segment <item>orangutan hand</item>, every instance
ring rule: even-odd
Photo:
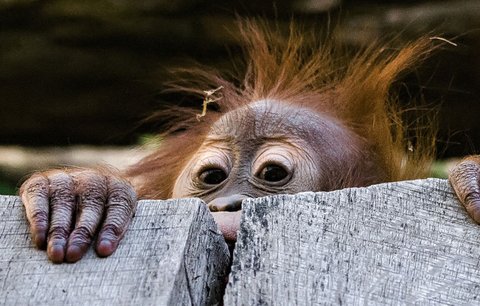
[[[26,210],[26,215],[29,222],[33,241],[38,248],[47,249],[47,253],[50,260],[55,263],[68,262],[77,262],[85,253],[97,234],[96,251],[99,256],[109,256],[115,251],[127,228],[135,211],[137,200],[136,193],[128,181],[124,179],[112,169],[101,168],[95,169],[73,168],[59,170],[58,169],[34,173],[21,187],[19,193]]]
[[[449,180],[459,199],[462,202],[470,216],[478,223],[480,223],[480,155],[468,157],[460,162],[449,174]]]

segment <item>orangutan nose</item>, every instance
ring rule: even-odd
[[[229,196],[217,198],[208,203],[208,208],[213,212],[223,211],[227,211],[231,212],[241,210],[243,200],[249,198],[249,197],[244,195],[238,194],[237,194]]]

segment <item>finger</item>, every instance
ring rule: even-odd
[[[48,175],[50,186],[50,204],[51,218],[48,239],[47,253],[49,258],[52,262],[59,263],[64,261],[66,247],[68,237],[71,231],[72,222],[75,212],[76,205],[73,180],[66,172],[56,171]]]
[[[471,217],[478,223],[480,223],[480,164],[474,160],[465,160],[455,167],[451,172],[449,176],[450,181],[459,199],[462,203]]]
[[[75,262],[82,258],[88,249],[100,223],[104,212],[104,208],[107,198],[107,182],[106,177],[99,173],[94,171],[84,171],[71,174],[75,182],[76,188],[76,193],[78,196],[78,202],[77,219],[74,230],[70,234],[67,245],[66,254],[65,258],[67,262]]]
[[[105,220],[100,231],[96,249],[98,256],[109,256],[115,251],[121,239],[122,239],[134,213],[137,204],[136,197],[136,193],[129,183],[117,178],[108,178],[108,189],[109,196],[107,201]]]
[[[30,177],[27,181],[22,184],[19,192],[26,211],[27,219],[30,225],[30,229],[33,241],[37,248],[44,249],[46,246],[48,226],[49,206],[49,191],[48,187],[49,183],[48,179],[44,175],[37,173]]]

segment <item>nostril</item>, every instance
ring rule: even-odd
[[[236,211],[241,210],[242,204],[242,199],[237,199],[239,200],[233,201],[229,203],[225,206],[225,211]]]
[[[223,211],[227,211],[231,212],[241,210],[242,205],[242,201],[247,198],[248,198],[248,196],[236,194],[237,195],[233,195],[225,197],[220,197],[215,199],[208,203],[208,207],[212,212]]]
[[[207,205],[209,209],[211,212],[215,212],[219,211],[218,205],[214,203],[210,202],[211,203],[207,203],[209,204]]]

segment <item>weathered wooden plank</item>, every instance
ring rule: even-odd
[[[92,249],[81,261],[74,264],[55,265],[48,261],[45,252],[33,249],[21,203],[17,197],[0,197],[0,304],[73,304],[94,305],[98,304],[165,305],[180,304],[197,305],[214,303],[221,299],[229,258],[227,247],[204,203],[199,200],[143,201],[139,203],[136,215],[124,239],[116,252],[108,258],[98,258]]]
[[[294,196],[279,196],[247,201],[244,205],[243,223],[235,251],[232,269],[224,300],[226,305],[311,305],[328,304],[367,305],[444,304],[455,305],[480,303],[480,227],[472,222],[455,198],[446,180],[430,179],[378,185],[367,188],[349,189],[327,193],[306,193]]]

